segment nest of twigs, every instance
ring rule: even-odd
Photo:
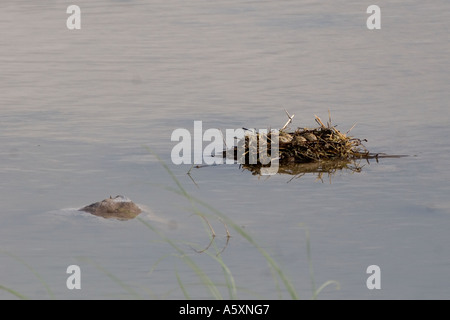
[[[280,164],[291,163],[304,163],[325,160],[349,160],[369,157],[369,152],[362,143],[363,140],[348,135],[351,129],[345,133],[340,132],[336,127],[331,125],[331,120],[325,125],[317,115],[315,119],[320,126],[312,129],[306,128],[298,128],[292,132],[281,130],[279,134],[279,144]]]
[[[364,158],[369,160],[372,156],[362,143],[364,140],[347,135],[353,128],[344,133],[331,124],[331,116],[326,126],[319,117],[315,116],[315,119],[319,126],[315,128],[298,128],[294,131],[290,131],[286,129],[287,125],[291,122],[293,117],[288,114],[289,120],[283,128],[279,130],[278,137],[278,145],[279,149],[278,156],[279,164],[283,165],[301,163],[308,163],[322,161],[349,161]],[[244,152],[239,160],[237,153],[237,147],[235,147],[234,158],[242,164],[248,166],[261,166],[259,159],[259,141],[267,141],[268,156],[271,156],[271,152],[272,132],[262,133],[251,131],[239,143],[244,144]]]

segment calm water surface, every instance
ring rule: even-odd
[[[170,1],[75,1],[81,8],[82,30],[69,31],[66,27],[68,1],[48,1],[44,4],[25,0],[0,3],[1,50],[0,99],[0,284],[31,298],[44,299],[51,297],[33,272],[38,273],[57,299],[132,298],[130,289],[146,298],[184,298],[176,278],[178,274],[192,298],[213,298],[192,270],[175,255],[176,251],[138,220],[125,221],[107,220],[76,212],[76,208],[122,193],[148,209],[140,216],[176,242],[218,284],[225,283],[221,266],[205,253],[197,254],[189,246],[204,247],[210,241],[200,218],[193,215],[190,202],[166,187],[177,188],[169,174],[145,147],[149,147],[167,163],[185,190],[219,210],[250,234],[280,265],[302,298],[312,297],[305,227],[309,230],[314,279],[317,286],[331,279],[340,283],[340,291],[329,285],[318,297],[326,299],[450,299],[450,219],[449,128],[450,112],[449,39],[450,3],[446,1],[397,3],[377,1],[382,11],[382,30],[369,31],[366,26],[368,3],[354,1],[319,3],[312,1]],[[330,181],[326,175],[323,182],[308,174],[296,180],[285,174],[262,179],[231,164],[191,170],[194,182],[186,174],[190,166],[174,166],[170,159],[172,130],[182,127],[193,131],[193,120],[202,120],[204,128],[280,127],[286,122],[284,108],[295,114],[294,126],[314,126],[314,113],[326,119],[330,109],[335,124],[344,131],[357,123],[351,134],[369,140],[365,144],[369,151],[411,155],[406,158],[382,160],[365,165],[361,173],[339,172]],[[266,262],[258,251],[230,227],[231,239],[222,256],[239,287],[237,298],[290,298],[284,288],[279,292]],[[66,288],[66,268],[75,263],[82,269],[82,290],[70,291]],[[366,267],[377,264],[381,269],[381,290],[366,289]],[[213,214],[209,220],[215,231],[218,251],[227,243],[225,226]],[[15,298],[10,293],[0,290],[0,299]],[[108,272],[122,280],[121,285],[108,277]],[[219,287],[222,296],[228,297],[227,288]]]

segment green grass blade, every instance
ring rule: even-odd
[[[25,296],[21,294],[14,290],[4,286],[0,285],[0,290],[3,290],[15,296],[20,299],[24,300],[28,300],[30,299]]]
[[[340,283],[338,281],[332,280],[328,280],[330,281],[327,281],[319,287],[316,291],[313,296],[314,299],[316,299],[319,293],[326,287],[333,284],[336,286],[336,290],[340,290]]]
[[[37,271],[35,271],[33,267],[32,267],[25,261],[19,257],[9,252],[5,251],[0,251],[3,253],[11,257],[22,264],[23,265],[40,281],[46,290],[51,299],[55,300],[55,297],[53,293],[50,288],[45,281],[40,275]]]
[[[277,275],[276,271],[269,265],[269,269],[271,273],[272,277],[274,280],[275,284],[275,288],[278,295],[278,299],[281,300],[282,300],[283,296],[282,291],[280,285],[280,280],[278,276]]]
[[[191,298],[186,289],[183,283],[182,282],[177,270],[175,271],[176,275],[177,281],[181,290],[182,290],[183,294],[185,298],[185,299],[190,300],[191,300]]]
[[[223,220],[229,226],[230,226],[251,244],[261,253],[266,260],[270,266],[274,270],[281,280],[289,293],[292,299],[300,299],[293,285],[273,258],[269,254],[269,253],[260,246],[251,236],[224,214],[207,203],[193,196],[189,195],[189,199],[201,205],[209,210],[213,212]],[[182,195],[184,194],[179,192],[176,190],[172,190]]]
[[[183,261],[187,265],[195,272],[202,282],[208,289],[214,298],[218,300],[222,300],[223,299],[215,284],[197,264],[188,256],[185,253],[176,243],[162,233],[148,222],[140,218],[136,218],[148,228],[158,234],[161,238],[163,240],[167,243],[178,252],[179,256]]]
[[[207,254],[217,262],[221,266],[224,273],[225,280],[227,289],[228,289],[229,299],[232,300],[236,300],[237,298],[237,290],[234,278],[230,270],[226,264],[224,262],[220,255],[215,254],[208,251],[206,251]],[[216,252],[218,252],[217,249]]]
[[[264,257],[269,264],[275,271],[282,281],[289,293],[292,299],[300,299],[296,291],[291,282],[284,273],[272,257],[247,233],[238,225],[221,212],[210,205],[199,199],[187,193],[187,192],[182,186],[180,182],[165,162],[161,159],[147,147],[147,150],[155,156],[172,178],[180,190],[173,190],[188,199],[192,204],[197,203],[208,209],[213,212],[220,217],[237,232],[256,248]]]
[[[169,174],[177,185],[178,187],[185,197],[189,198],[190,197],[186,190],[183,187],[180,182],[176,177],[174,173],[173,173],[165,162],[155,153],[147,146],[144,146],[144,148],[156,158]]]
[[[170,256],[170,254],[166,254],[161,257],[154,263],[153,264],[151,268],[148,272],[147,274],[149,275],[153,273],[153,272],[160,262],[164,260],[169,256]]]
[[[317,296],[318,292],[316,291],[316,287],[314,274],[312,262],[311,251],[310,241],[309,230],[305,227],[306,246],[307,248],[307,257],[309,270],[311,285],[312,290],[313,294],[313,299],[317,299]]]
[[[78,259],[84,262],[88,262],[94,265],[95,267],[109,278],[119,285],[123,290],[127,291],[130,295],[132,297],[135,299],[143,299],[140,295],[139,293],[132,289],[132,287],[121,280],[105,268],[91,259],[87,258],[80,258]]]

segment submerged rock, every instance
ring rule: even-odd
[[[129,199],[125,197],[119,195],[114,198],[111,197],[100,202],[94,203],[85,207],[81,208],[79,211],[87,212],[97,216],[100,216],[104,218],[113,218],[121,220],[127,220],[132,219],[139,215],[143,211],[138,206]]]

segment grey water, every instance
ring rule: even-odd
[[[279,265],[302,299],[312,298],[313,290],[329,280],[337,281],[320,292],[318,299],[450,299],[450,183],[449,40],[450,2],[444,1],[377,2],[381,10],[381,30],[368,30],[366,9],[372,2],[350,1],[143,1],[71,1],[81,8],[81,30],[69,30],[66,25],[68,1],[3,1],[0,6],[0,285],[32,299],[108,299],[125,298],[174,299],[185,298],[177,276],[192,299],[214,298],[196,274],[161,235],[173,240],[216,284],[223,298],[229,298],[222,267],[213,257],[225,246],[221,256],[238,286],[237,298],[289,299],[289,295],[258,250],[229,225],[230,238],[227,245],[226,224],[206,208],[196,205],[208,214],[208,220],[217,235],[213,245],[203,254],[191,249],[207,247],[210,239],[203,220],[194,214],[191,202],[176,192],[177,185],[156,155],[169,167],[186,191],[218,210],[245,230]],[[295,115],[292,127],[315,127],[314,114],[326,120],[330,111],[334,123],[344,132],[356,124],[350,135],[364,139],[369,151],[409,155],[365,163],[361,172],[339,171],[331,177],[308,174],[298,178],[282,174],[261,178],[234,165],[222,165],[190,169],[190,165],[173,165],[171,133],[178,128],[193,130],[194,121],[203,121],[203,128],[280,128],[287,120],[284,109]],[[80,212],[76,209],[111,196],[125,195],[146,209],[139,217],[159,231],[152,231],[137,219],[123,221],[104,219]],[[81,268],[81,290],[69,290],[66,285],[70,264]],[[369,290],[366,284],[368,266],[379,265],[381,289]],[[13,299],[17,296],[3,288],[0,299]]]

